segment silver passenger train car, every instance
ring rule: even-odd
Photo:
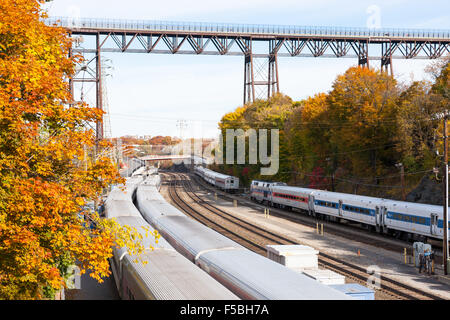
[[[222,284],[242,299],[288,299],[301,300],[312,299],[316,300],[343,299],[350,299],[347,295],[273,261],[259,255],[249,250],[211,229],[188,217],[174,207],[167,203],[154,186],[144,183],[137,188],[137,205],[144,218],[161,233],[164,238],[178,251]]]
[[[253,200],[257,201],[261,203],[268,202],[270,198],[271,192],[271,187],[274,186],[282,186],[286,185],[285,183],[277,182],[271,182],[265,181],[253,180],[250,187],[251,196],[251,200]]]
[[[127,248],[114,249],[113,257],[110,261],[112,270],[120,297],[124,299],[178,300],[237,300],[237,296],[200,269],[179,253],[164,239],[160,238],[156,244],[153,235],[146,239],[144,226],[151,232],[155,231],[143,218],[132,202],[132,198],[138,185],[144,180],[139,174],[143,172],[135,172],[138,174],[127,179],[125,191],[118,187],[111,191],[105,204],[106,217],[115,219],[120,225],[133,227],[143,235],[145,248],[153,246],[154,250],[147,250],[137,258],[128,254]],[[157,190],[160,184],[159,175],[151,175],[145,182]],[[149,263],[143,264],[143,260]]]
[[[289,186],[282,186],[270,182],[266,188],[259,186],[259,181],[252,181],[251,198],[260,202],[265,202],[272,206],[290,209],[295,208],[303,210],[312,215],[336,221],[340,219],[358,222],[368,226],[381,233],[389,233],[403,238],[418,239],[431,238],[442,239],[444,227],[442,206],[423,204],[342,193]]]
[[[200,177],[208,183],[218,188],[229,192],[233,192],[239,190],[239,178],[233,176],[222,174],[200,166],[196,166],[194,169],[194,173]]]

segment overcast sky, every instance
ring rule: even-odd
[[[103,59],[111,59],[106,63],[113,67],[107,79],[107,91],[113,136],[132,135],[179,135],[177,120],[186,120],[188,126],[184,132],[184,136],[211,137],[217,133],[217,123],[224,114],[243,104],[243,89],[244,58],[231,56],[172,55],[119,53],[105,53]],[[379,12],[379,26],[383,28],[409,28],[450,29],[450,1],[418,1],[414,0],[368,1],[329,1],[259,0],[195,1],[167,0],[163,1],[119,0],[56,0],[45,5],[51,16],[73,16],[101,18],[229,23],[274,24],[308,26],[332,26],[365,27],[374,21],[374,11]],[[280,90],[295,100],[300,100],[316,93],[329,91],[336,76],[358,62],[354,59],[306,58],[279,58]],[[394,74],[402,81],[420,80],[426,76],[423,70],[430,60],[394,60]],[[84,90],[87,101],[93,103],[93,89],[86,86]],[[378,68],[380,61],[374,61],[373,65]]]

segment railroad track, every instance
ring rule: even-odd
[[[165,173],[169,178],[169,196],[176,205],[190,216],[201,223],[221,233],[251,250],[264,256],[266,255],[266,244],[297,244],[296,241],[283,236],[261,228],[212,205],[201,198],[195,193],[192,183],[184,174],[178,175],[170,173]],[[443,298],[404,284],[385,276],[380,276],[380,289],[376,289],[379,296],[405,300],[440,300]],[[356,265],[347,262],[341,259],[320,252],[319,255],[319,265],[335,271],[355,281],[365,285],[369,276],[365,269]],[[187,199],[180,195],[180,188],[182,188]]]

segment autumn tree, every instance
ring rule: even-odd
[[[45,14],[41,12],[40,5],[45,1],[15,0],[0,0],[0,299],[30,299],[49,298],[64,285],[64,278],[68,265],[78,262],[82,272],[91,269],[91,276],[99,280],[109,274],[108,258],[112,256],[112,247],[130,240],[113,221],[100,221],[96,215],[82,209],[87,200],[98,198],[109,184],[122,182],[113,163],[101,155],[101,144],[93,158],[88,150],[94,150],[95,135],[85,124],[102,119],[101,112],[82,104],[73,104],[69,107],[72,98],[69,93],[68,79],[74,72],[74,58],[69,58],[71,43],[66,31],[61,28],[46,26],[43,21]]]
[[[363,152],[359,152],[351,155],[349,164],[351,171],[360,176],[376,177],[382,173],[380,162],[387,163],[393,159],[393,138],[395,134],[395,122],[398,109],[397,105],[399,93],[396,80],[387,74],[367,68],[354,67],[349,69],[342,75],[338,76],[328,97],[329,110],[328,119],[329,117],[332,144],[336,145],[338,153],[345,153],[357,150],[367,150]]]
[[[288,134],[287,138],[290,152],[290,159],[293,165],[293,173],[294,180],[308,178],[304,174],[312,171],[317,172],[325,172],[324,168],[313,170],[317,166],[320,159],[325,159],[330,152],[331,144],[329,143],[330,139],[330,132],[329,128],[327,95],[324,93],[319,93],[303,101],[294,111],[291,117],[286,123],[285,130]]]
[[[241,129],[245,132],[250,129],[255,130],[258,136],[260,129],[279,129],[280,161],[278,174],[269,177],[260,175],[261,163],[248,167],[250,152],[259,152],[256,150],[250,151],[249,146],[249,137],[245,136],[246,146],[246,151],[245,164],[237,165],[226,165],[218,166],[217,169],[224,171],[239,177],[246,184],[250,183],[250,178],[265,179],[276,179],[284,181],[290,178],[291,165],[288,153],[288,147],[284,127],[285,123],[292,113],[293,109],[298,105],[289,97],[282,94],[277,94],[267,100],[257,100],[252,103],[236,108],[233,112],[228,113],[223,116],[219,124],[220,129],[224,138],[223,145],[224,151],[226,148],[226,129],[232,129],[236,130]],[[268,139],[267,144],[269,150],[271,143],[271,135],[269,130],[267,136]],[[237,160],[237,138],[235,144],[235,156]]]

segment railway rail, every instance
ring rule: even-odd
[[[219,232],[246,247],[262,255],[266,255],[266,244],[299,244],[294,240],[261,228],[255,225],[233,215],[205,201],[196,194],[191,181],[186,174],[182,174],[164,173],[169,179],[169,196],[176,205],[187,214],[196,220]],[[442,298],[433,294],[412,287],[385,276],[380,276],[380,289],[377,289],[377,298],[388,299],[415,300],[441,300]],[[357,282],[366,284],[369,275],[365,269],[361,267],[321,252],[319,254],[319,264],[322,266],[337,272]],[[181,195],[180,189],[183,189],[185,196]]]

